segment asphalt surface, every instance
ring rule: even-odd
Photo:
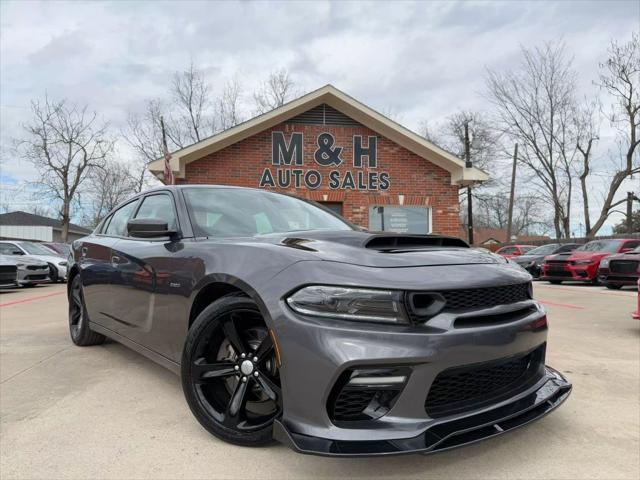
[[[487,478],[532,479],[640,478],[640,322],[630,319],[637,298],[634,291],[608,291],[600,287],[536,284],[536,295],[548,308],[550,324],[547,363],[566,374],[575,387],[567,403],[546,418],[505,435],[467,447],[429,456],[415,455],[389,458],[335,459],[299,455],[278,444],[254,450],[225,444],[205,432],[193,418],[183,398],[178,376],[114,342],[97,347],[79,348],[72,345],[67,332],[67,304],[63,285],[51,285],[0,293],[0,478],[129,478],[229,478],[240,479],[267,478],[280,479],[317,478]]]

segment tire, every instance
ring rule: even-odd
[[[551,284],[558,285],[559,285],[563,282],[560,280],[549,280],[549,283]]]
[[[52,264],[49,264],[49,270],[51,283],[56,283],[59,281],[59,277],[57,268]]]
[[[622,288],[622,285],[621,285],[606,283],[605,286],[608,289],[614,290],[618,290]]]
[[[182,356],[181,377],[184,394],[191,411],[202,426],[213,435],[227,442],[243,446],[260,446],[272,442],[273,421],[282,414],[282,397],[274,348],[270,334],[255,302],[249,298],[232,294],[221,298],[204,309],[195,320],[188,333]]]
[[[84,301],[80,275],[76,275],[73,279],[69,292],[68,298],[69,304],[69,329],[71,339],[76,346],[90,346],[102,344],[107,337],[91,330],[89,326],[89,319]]]

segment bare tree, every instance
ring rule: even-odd
[[[512,234],[519,235],[547,232],[552,223],[548,217],[546,202],[538,196],[529,194],[521,194],[516,197],[512,226]],[[506,229],[508,221],[508,206],[509,192],[505,190],[498,190],[487,192],[482,195],[474,196],[477,206],[474,218],[475,226],[501,229]]]
[[[195,143],[215,132],[215,121],[208,113],[210,109],[210,87],[205,81],[203,72],[195,67],[192,61],[188,70],[180,73],[176,72],[173,79],[172,92],[177,110],[177,117],[173,123],[178,124],[179,130],[183,131],[185,136],[189,139],[190,143]]]
[[[15,143],[20,155],[36,167],[39,177],[35,184],[43,196],[58,203],[62,228],[62,241],[67,240],[72,204],[78,193],[80,188],[93,170],[103,168],[108,157],[113,149],[113,142],[107,137],[107,125],[98,121],[96,113],[89,112],[87,106],[81,107],[69,104],[64,100],[56,102],[45,97],[44,101],[35,100],[31,102],[32,121],[24,125],[26,136]]]
[[[284,69],[280,69],[271,73],[266,81],[262,82],[258,89],[254,92],[253,96],[256,108],[256,114],[262,114],[281,106],[292,98],[296,94],[294,90],[294,83],[288,71]]]
[[[635,174],[640,174],[640,155],[636,152],[640,141],[640,38],[636,32],[627,43],[621,44],[613,40],[608,50],[609,57],[605,63],[600,66],[602,71],[599,84],[613,99],[612,111],[609,117],[610,122],[618,131],[618,143],[622,152],[622,160],[611,177],[598,218],[586,234],[593,237],[603,225],[616,206],[624,203],[626,199],[615,201],[616,194],[625,180]]]
[[[218,99],[216,105],[218,124],[222,131],[234,126],[242,121],[242,116],[239,109],[239,104],[241,93],[241,86],[237,76],[226,82],[221,95]]]
[[[85,188],[83,194],[83,219],[83,223],[90,227],[96,226],[105,215],[115,208],[118,204],[137,192],[136,179],[132,177],[127,167],[118,161],[108,159],[103,168],[95,169],[89,173]]]
[[[579,108],[576,114],[576,122],[577,130],[575,135],[576,141],[576,146],[580,156],[582,167],[579,176],[582,196],[584,223],[587,234],[591,231],[591,227],[589,207],[589,189],[587,180],[591,172],[591,161],[593,156],[594,144],[599,138],[599,118],[597,114],[600,104],[596,101],[589,101],[585,99],[584,105]]]
[[[136,192],[140,192],[147,186],[148,178],[147,163],[162,157],[163,153],[160,119],[162,112],[162,107],[159,100],[151,100],[147,102],[145,111],[141,114],[130,113],[127,120],[127,124],[121,133],[123,138],[136,154],[135,158],[129,163],[129,176],[133,179]],[[171,140],[173,148],[180,148],[179,144],[172,140],[178,135],[177,131],[172,134]]]
[[[518,69],[504,73],[488,70],[486,81],[489,99],[496,108],[497,120],[501,130],[520,146],[519,162],[533,172],[536,183],[553,208],[555,233],[558,238],[570,236],[570,218],[573,176],[573,169],[577,148],[574,136],[577,129],[573,123],[575,108],[575,76],[571,60],[567,58],[563,45],[549,43],[542,48],[522,49],[522,62]]]

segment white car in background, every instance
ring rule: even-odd
[[[14,285],[30,287],[38,284],[50,282],[49,274],[51,269],[47,262],[36,257],[12,255],[4,255],[0,254],[0,265],[5,266],[13,266],[16,270]]]
[[[37,257],[37,259],[47,263],[49,267],[49,277],[52,282],[66,281],[67,277],[67,259],[55,254],[54,252],[36,242],[24,241],[8,241],[4,240],[0,242],[0,254],[12,256],[26,256]]]

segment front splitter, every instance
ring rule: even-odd
[[[546,415],[563,403],[570,394],[572,386],[561,374],[546,366],[544,381],[538,389],[524,397],[502,406],[475,414],[448,420],[434,425],[419,435],[404,439],[368,441],[346,441],[307,436],[290,431],[277,419],[274,424],[274,438],[300,453],[339,457],[394,455],[416,453],[433,453],[467,445],[496,436],[525,425]]]

